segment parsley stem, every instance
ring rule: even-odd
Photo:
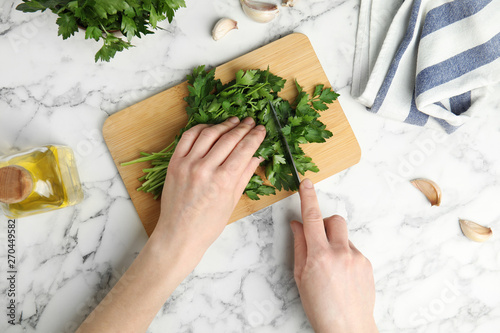
[[[262,83],[264,84],[256,85],[256,88],[252,90],[249,90],[251,91],[244,96],[249,96],[253,94],[255,92],[261,89],[267,85],[269,84],[267,83]]]

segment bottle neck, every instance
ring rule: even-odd
[[[21,166],[15,165],[11,166],[0,168],[0,202],[8,204],[13,204],[18,203],[26,199],[31,193],[33,189],[33,180],[30,172]]]

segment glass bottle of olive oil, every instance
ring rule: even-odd
[[[70,147],[50,145],[29,150],[0,158],[0,206],[7,217],[12,218],[17,218],[50,211],[77,204],[83,199],[83,194],[73,152]]]

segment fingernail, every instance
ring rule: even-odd
[[[259,126],[255,127],[255,129],[261,131],[265,131],[265,127],[262,125],[257,125]]]
[[[313,184],[311,180],[307,178],[302,181],[302,183],[304,188],[308,188],[309,189],[313,188]]]
[[[249,125],[253,125],[254,124],[254,120],[250,117],[248,117],[244,119],[243,122],[244,123]]]
[[[228,121],[234,124],[235,124],[239,123],[239,119],[236,117],[232,117],[228,119]]]

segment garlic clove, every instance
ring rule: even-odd
[[[431,204],[431,206],[435,206],[433,205],[439,206],[441,202],[441,190],[438,185],[434,182],[428,179],[424,179],[423,178],[419,179],[415,179],[410,182],[425,195]]]
[[[218,20],[214,27],[212,31],[212,36],[215,41],[219,40],[220,39],[225,36],[228,32],[234,29],[238,29],[237,25],[237,21],[233,20],[229,18],[220,18],[222,19]]]
[[[282,6],[287,7],[293,7],[297,1],[295,0],[283,0],[282,2]]]
[[[461,229],[464,235],[468,238],[474,241],[479,242],[484,242],[489,239],[492,235],[492,229],[478,224],[474,222],[468,220],[460,219],[459,221]]]
[[[255,21],[262,23],[267,23],[274,19],[279,13],[279,9],[277,5],[272,3],[268,3],[251,0],[240,0],[241,5],[243,10],[247,16]]]

